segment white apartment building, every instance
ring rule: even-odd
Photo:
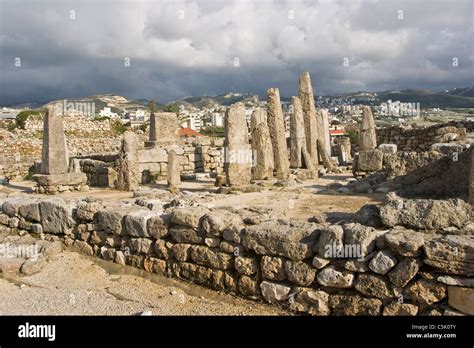
[[[186,119],[182,122],[181,126],[187,128],[189,128],[193,130],[198,132],[201,130],[202,124],[201,116],[197,114],[189,114]]]
[[[113,112],[112,112],[110,107],[105,107],[99,112],[99,116],[104,117],[106,117],[115,118],[119,116],[117,113]]]
[[[221,114],[217,112],[214,112],[211,117],[211,120],[212,126],[217,127],[223,127],[224,125],[224,115]]]

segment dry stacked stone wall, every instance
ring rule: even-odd
[[[152,200],[141,198],[134,203],[125,204],[81,201],[8,199],[0,203],[0,224],[14,232],[29,233],[50,240],[61,240],[67,246],[88,255],[171,277],[181,278],[216,290],[229,292],[247,298],[265,301],[301,313],[316,315],[427,315],[474,314],[473,304],[464,299],[473,297],[474,255],[474,240],[467,230],[453,235],[430,233],[398,226],[380,231],[354,222],[340,225],[297,222],[278,220],[270,213],[251,210],[208,209],[203,207],[166,208]],[[466,210],[456,223],[465,224],[469,212],[461,201],[445,203],[449,209]],[[382,217],[393,225],[400,221],[395,214],[399,204],[392,203]],[[443,202],[433,213],[444,214]],[[421,228],[426,228],[428,221],[422,221]],[[435,218],[438,224],[444,220]]]
[[[397,126],[380,129],[377,129],[376,133],[377,139],[377,144],[396,144],[399,151],[426,151],[430,149],[431,145],[438,143],[447,143],[465,139],[466,135],[474,130],[474,122],[464,121],[466,122],[453,122],[442,124],[438,124],[430,127],[422,128],[406,128]]]

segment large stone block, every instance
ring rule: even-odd
[[[59,199],[53,199],[49,200],[45,200],[40,203],[41,223],[43,227],[43,232],[48,233],[59,234],[64,233],[71,227],[73,223],[72,212],[72,207],[68,206],[63,200]]]
[[[439,270],[444,273],[474,276],[474,239],[469,236],[448,235],[430,239],[423,247],[427,258],[423,259],[425,263]]]
[[[448,302],[450,306],[462,312],[470,315],[474,315],[474,288],[469,288],[453,286],[448,286]]]
[[[158,211],[140,210],[138,211],[134,211],[125,216],[124,223],[125,221],[126,234],[131,236],[144,237],[151,237],[148,233],[148,220],[153,217],[159,216],[162,213]]]
[[[436,230],[453,226],[461,228],[469,222],[471,217],[471,205],[460,199],[435,200],[431,199],[404,199],[399,197],[394,193],[389,193],[386,197],[385,203],[379,208],[381,221],[386,226],[391,227],[399,225],[410,228]]]
[[[33,175],[33,179],[41,186],[58,186],[62,185],[67,186],[76,186],[86,184],[87,180],[87,175],[84,173],[65,173],[61,174],[51,174],[47,175],[41,174],[37,174]]]
[[[159,113],[153,113],[150,117],[150,124],[149,141],[145,142],[145,146],[150,147],[158,145],[174,144],[178,141],[179,137],[179,130],[180,128],[178,119],[176,113],[170,112],[161,112]]]
[[[178,208],[174,209],[171,213],[171,222],[178,225],[190,227],[196,229],[200,227],[200,223],[203,218],[209,211],[207,208],[201,207],[189,207],[185,208]]]
[[[380,150],[365,150],[359,152],[357,162],[357,171],[366,172],[380,171],[383,167],[383,152]]]
[[[302,260],[312,256],[312,249],[318,234],[315,226],[310,224],[298,225],[293,226],[279,223],[269,222],[265,222],[258,225],[246,227],[243,232],[242,237],[242,243],[245,248],[253,250],[260,255],[284,256],[292,260]]]

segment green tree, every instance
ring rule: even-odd
[[[175,104],[168,104],[164,106],[163,109],[164,112],[173,112],[179,115],[179,109],[177,105]]]
[[[15,127],[19,128],[24,129],[26,121],[30,116],[37,116],[41,115],[42,112],[39,110],[23,110],[25,111],[21,111],[16,117],[15,122]]]

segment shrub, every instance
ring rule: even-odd
[[[127,127],[119,120],[114,120],[112,124],[111,125],[112,129],[118,134],[122,134],[126,132],[124,131],[127,131]]]
[[[25,129],[25,124],[27,120],[30,116],[37,116],[41,115],[41,111],[35,110],[23,110],[25,111],[21,111],[16,117],[15,122],[15,128]]]

